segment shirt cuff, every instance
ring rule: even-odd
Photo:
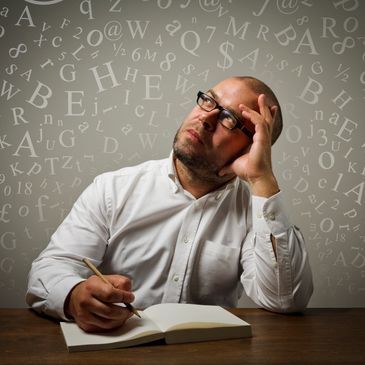
[[[69,293],[74,286],[81,282],[85,280],[84,278],[76,277],[69,277],[60,281],[54,285],[52,289],[49,293],[45,310],[45,313],[55,317],[58,317],[66,321],[70,321],[70,318],[67,317],[64,312],[64,303]]]
[[[259,233],[278,235],[288,230],[291,225],[291,223],[286,212],[286,211],[282,197],[282,193],[280,192],[268,198],[256,196],[252,196],[253,231]]]

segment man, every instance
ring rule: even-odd
[[[30,274],[27,301],[34,309],[62,319],[74,320],[86,331],[108,330],[122,325],[132,315],[129,310],[113,303],[133,303],[138,308],[162,302],[181,302],[235,306],[244,288],[247,295],[258,305],[269,310],[280,312],[300,311],[306,306],[312,293],[312,277],[304,241],[299,230],[289,222],[281,202],[281,193],[271,165],[271,145],[279,137],[282,127],[280,106],[271,89],[259,80],[249,77],[234,77],[221,82],[208,91],[198,93],[197,104],[183,122],[175,137],[170,158],[158,161],[151,161],[98,176],[79,198],[68,216],[52,237],[50,244],[33,264]],[[106,276],[112,285],[107,284],[91,273],[81,260],[86,257],[91,260]]]

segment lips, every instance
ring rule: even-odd
[[[199,134],[196,130],[192,129],[188,129],[187,132],[191,138],[192,139],[195,141],[196,141],[203,145],[204,144]]]

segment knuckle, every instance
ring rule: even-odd
[[[80,310],[85,310],[88,306],[88,300],[85,298],[80,298],[79,300],[79,304],[78,302]]]
[[[126,288],[131,286],[131,280],[128,278],[124,276],[122,276],[120,282],[122,288]]]
[[[95,281],[93,276],[89,278],[84,282],[83,288],[85,291],[89,293],[93,291],[95,286]]]
[[[132,286],[132,282],[131,281],[128,277],[120,276],[118,279],[118,281],[116,287],[117,288],[121,290],[130,290]]]

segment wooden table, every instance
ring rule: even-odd
[[[365,308],[354,309],[307,309],[304,314],[286,315],[275,314],[259,309],[232,309],[231,311],[252,325],[253,337],[244,339],[215,341],[188,344],[166,345],[162,342],[130,348],[113,350],[68,353],[58,323],[50,319],[39,316],[29,309],[0,309],[0,365],[17,364],[78,364],[86,365],[129,364],[133,365],[146,364],[178,364],[191,365],[218,364],[222,365],[237,364],[337,364],[341,365],[352,364],[365,364]]]

